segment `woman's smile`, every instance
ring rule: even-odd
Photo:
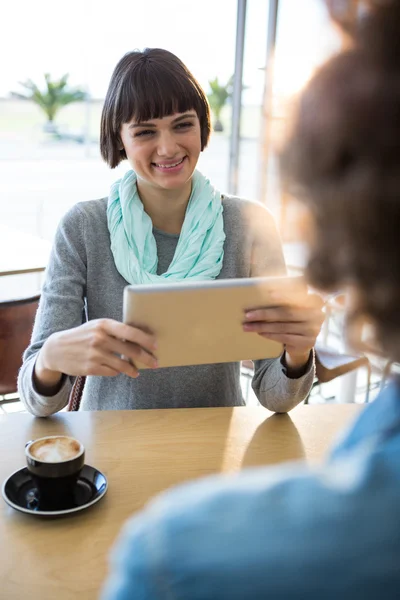
[[[160,172],[167,174],[177,173],[177,172],[181,171],[184,165],[184,162],[187,158],[187,156],[184,156],[180,159],[172,161],[152,162],[151,165]]]

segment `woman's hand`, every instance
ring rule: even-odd
[[[245,313],[244,331],[255,332],[264,337],[282,343],[285,348],[285,360],[288,367],[294,370],[303,368],[309,359],[311,350],[314,346],[325,316],[323,311],[324,303],[321,297],[314,293],[296,295],[293,302],[289,298],[278,295],[274,295],[273,299],[274,303],[273,307],[253,309]]]
[[[86,323],[78,327],[52,334],[46,341],[39,354],[35,367],[35,382],[37,387],[48,388],[57,385],[63,374],[79,376],[84,375],[113,376],[123,373],[135,379],[139,374],[136,365],[136,361],[146,364],[149,368],[157,368],[157,361],[153,353],[156,348],[156,341],[154,336],[139,329],[111,319],[98,319]]]

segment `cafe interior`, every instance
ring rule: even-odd
[[[59,110],[59,122],[69,122],[55,131],[44,131],[40,110],[29,101],[7,93],[0,100],[0,165],[2,193],[0,231],[0,475],[3,497],[0,504],[0,599],[98,599],[109,569],[109,554],[126,520],[139,513],[157,495],[178,485],[211,475],[233,477],[250,468],[280,465],[289,461],[304,461],[313,469],[322,464],[332,443],[372,403],[396,375],[399,365],[378,346],[365,326],[359,345],[346,334],[349,296],[345,290],[320,295],[323,316],[312,350],[313,372],[307,391],[290,411],[265,407],[257,394],[258,363],[266,354],[255,354],[241,346],[240,335],[230,338],[226,330],[233,311],[213,303],[212,289],[205,286],[202,297],[194,286],[182,308],[180,299],[154,301],[151,289],[146,296],[124,293],[124,323],[138,322],[141,306],[144,320],[172,341],[157,364],[161,370],[191,368],[186,365],[237,361],[242,404],[229,406],[218,402],[176,408],[176,404],[131,410],[116,397],[116,410],[103,410],[101,397],[93,409],[87,408],[97,388],[87,384],[98,376],[90,371],[62,374],[72,381],[67,400],[54,412],[33,411],[18,380],[24,353],[30,345],[37,312],[59,253],[54,248],[59,221],[78,202],[105,197],[117,176],[125,179],[129,165],[125,159],[112,172],[100,157],[98,130],[106,92],[91,91],[97,70],[96,49],[85,46],[86,74],[81,101]],[[207,89],[213,128],[208,148],[200,157],[199,168],[223,194],[256,200],[267,208],[278,229],[288,278],[305,284],[309,248],[301,205],[282,180],[279,158],[296,100],[321,64],[350,45],[347,33],[332,17],[340,13],[342,22],[356,19],[365,3],[355,0],[238,0],[214,9],[212,2],[193,3],[193,11],[208,11],[214,39],[210,53],[188,63],[196,78],[196,64],[204,66],[199,82]],[[213,65],[210,55],[222,42],[225,31],[228,68],[233,74],[225,88],[215,78],[220,60]],[[78,461],[75,498],[59,486],[55,497],[44,485],[72,473],[61,470]],[[57,459],[42,459],[40,440],[76,440],[79,448],[55,448]],[[84,20],[80,33],[88,29],[96,7],[88,1],[82,11],[71,8],[71,22]],[[251,285],[240,293],[227,288],[227,303],[251,302]],[[176,51],[180,28],[171,28],[170,39],[165,34],[159,46]],[[211,340],[207,323],[210,316],[220,322],[220,338]],[[139,371],[138,381],[152,375],[144,362],[140,368],[129,358],[124,362]],[[204,37],[201,20],[190,44],[199,46]],[[115,52],[117,58],[132,48],[126,37]],[[160,377],[155,385],[160,396],[169,393]],[[222,91],[227,96],[220,111],[216,97]],[[179,14],[184,4],[174,0],[170,4]],[[177,339],[197,340],[184,349]],[[84,306],[89,325],[91,308],[86,298]],[[205,356],[217,356],[216,361],[199,358],[203,345]],[[127,22],[135,10],[125,4]],[[115,59],[105,66],[109,80]],[[192,324],[193,314],[200,315],[197,329]],[[204,382],[203,394],[209,396],[208,382]],[[283,352],[281,344],[275,352],[274,358]],[[309,285],[308,293],[319,293]]]

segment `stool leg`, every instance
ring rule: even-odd
[[[247,404],[249,396],[250,386],[251,380],[251,376],[247,375],[246,380],[247,378],[246,387],[246,404]]]
[[[387,379],[390,374],[393,361],[391,361],[389,360],[386,364],[384,369],[383,372],[380,387],[380,391],[382,391],[385,386],[386,382]]]
[[[369,398],[371,379],[371,366],[369,362],[366,366],[367,372],[367,385],[365,399],[365,403],[367,403],[369,402]]]
[[[318,380],[315,380],[312,385],[311,389],[307,396],[304,400],[304,405],[309,404],[309,399],[311,395],[311,393],[314,389],[315,387],[320,386],[320,384]]]

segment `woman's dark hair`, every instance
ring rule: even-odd
[[[310,207],[315,227],[308,272],[310,280],[319,289],[335,291],[344,285],[352,285],[359,292],[360,312],[372,319],[380,345],[392,359],[400,360],[400,0],[381,0],[359,23],[352,48],[336,56],[321,68],[302,94],[296,113],[291,134],[282,155],[283,172],[294,194]]]
[[[165,49],[146,49],[142,52],[136,51],[127,53],[118,63],[112,75],[103,108],[101,119],[100,147],[102,158],[114,169],[127,155],[121,147],[120,130],[122,125],[134,119],[140,122],[193,110],[197,113],[200,123],[202,151],[207,145],[210,134],[210,109],[205,93],[195,78],[182,62],[173,54]]]

